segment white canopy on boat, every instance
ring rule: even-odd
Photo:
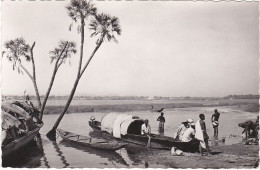
[[[121,123],[121,127],[120,131],[122,135],[126,135],[127,133],[128,128],[130,124],[134,121],[136,120],[134,119],[130,119],[132,120],[127,120]]]
[[[121,137],[121,133],[123,135],[127,134],[128,128],[132,122],[136,120],[132,115],[126,114],[113,113],[109,113],[104,116],[103,117],[101,120],[101,130],[104,131],[105,131],[113,135],[114,137],[119,138]]]
[[[118,118],[116,117],[120,114],[116,113],[110,113],[105,115],[104,115],[102,119],[101,120],[101,130],[104,131],[105,131],[111,134],[113,133],[113,127],[114,121]]]
[[[121,123],[123,123],[125,121],[129,120],[133,120],[132,117],[132,115],[126,114],[120,114],[115,121],[113,127],[113,136],[117,138],[120,138],[121,136]]]

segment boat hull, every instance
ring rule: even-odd
[[[201,143],[197,140],[193,140],[189,142],[180,142],[174,141],[174,138],[170,137],[157,135],[155,134],[151,134],[151,140],[150,142],[151,146],[149,147],[156,149],[160,149],[169,150],[173,147],[180,149],[185,152],[195,152],[199,151],[199,143]],[[122,140],[126,142],[131,143],[138,145],[147,146],[148,142],[148,137],[143,135],[125,134],[127,135],[121,135],[121,137],[120,139],[116,138],[118,140]],[[98,132],[107,137],[113,137],[112,135],[107,132],[103,131],[101,131],[100,122],[96,121],[89,121],[89,124],[91,128],[97,132]]]
[[[109,141],[100,139],[95,139],[88,137],[76,134],[59,129],[58,130],[58,131],[63,140],[68,141],[66,142],[74,143],[80,145],[94,148],[98,149],[107,150],[117,150],[122,148],[126,146],[128,144],[126,143],[120,143],[114,140],[113,141]]]
[[[44,124],[39,124],[36,128],[27,133],[26,135],[19,138],[15,140],[4,146],[2,146],[2,157],[4,158],[14,154],[18,151],[20,150],[29,144],[35,137],[38,133],[40,129],[43,125]]]

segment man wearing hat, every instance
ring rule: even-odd
[[[182,142],[190,142],[193,138],[194,140],[195,132],[195,126],[194,122],[190,122],[190,126],[184,133],[182,137]]]
[[[182,123],[180,127],[179,127],[174,135],[174,137],[175,141],[182,141],[182,137],[185,132],[190,126],[190,123],[194,120],[191,119],[189,119],[183,122]]]

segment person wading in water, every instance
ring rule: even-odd
[[[158,131],[160,132],[164,132],[164,127],[165,119],[163,115],[165,114],[162,112],[161,113],[161,117],[160,115],[157,119],[158,122],[159,120],[159,126]]]
[[[219,121],[220,114],[216,108],[214,111],[214,113],[211,118],[212,123],[214,131],[214,137],[216,137],[217,139],[218,135],[218,131]]]

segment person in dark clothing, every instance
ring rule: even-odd
[[[242,123],[239,123],[238,126],[244,128],[243,132],[242,133],[242,134],[245,133],[246,137],[245,141],[247,142],[248,140],[248,138],[251,134],[251,129],[253,134],[254,133],[255,133],[256,128],[256,124],[254,124],[254,122],[250,120],[246,121]]]
[[[214,137],[218,137],[218,132],[219,120],[220,114],[216,108],[214,111],[214,113],[211,118],[212,123],[214,131]]]
[[[163,115],[165,114],[162,112],[161,113],[161,117],[160,115],[157,119],[158,122],[159,120],[159,130],[158,128],[159,132],[164,132],[164,127],[165,119]]]

